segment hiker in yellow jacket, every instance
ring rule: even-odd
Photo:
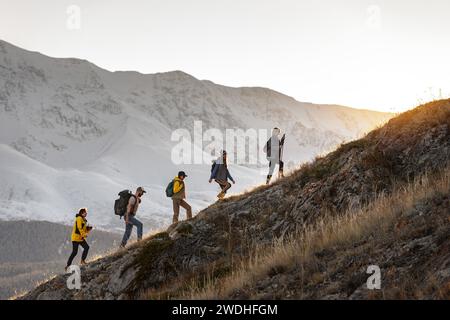
[[[87,214],[87,208],[82,208],[76,216],[76,219],[73,228],[71,236],[72,245],[73,247],[72,252],[69,258],[67,263],[66,270],[71,265],[73,260],[78,252],[78,248],[80,245],[83,247],[83,251],[81,259],[81,265],[86,264],[85,260],[86,260],[89,249],[89,245],[87,244],[86,239],[92,227],[88,226],[86,218]]]
[[[173,213],[174,211],[173,219],[173,223],[177,223],[179,216],[180,206],[186,209],[187,219],[192,219],[192,210],[190,205],[185,201],[186,195],[185,188],[185,184],[184,180],[187,176],[184,171],[180,171],[177,177],[174,178],[173,191],[172,199],[173,201]]]

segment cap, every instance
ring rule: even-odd
[[[137,192],[142,192],[143,194],[146,193],[145,189],[142,187],[138,187],[137,190]]]
[[[187,177],[186,173],[184,171],[180,171],[179,173],[178,171],[178,177]]]

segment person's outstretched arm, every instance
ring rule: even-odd
[[[235,181],[232,177],[228,169],[227,170],[227,178],[231,180],[233,183],[234,185]]]

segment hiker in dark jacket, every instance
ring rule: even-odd
[[[227,152],[223,150],[222,156],[217,159],[214,164],[209,181],[210,184],[213,179],[220,185],[221,191],[217,196],[220,200],[224,198],[227,191],[232,185],[227,181],[230,180],[235,184],[235,182],[230,173],[227,166]]]
[[[280,178],[284,177],[283,171],[284,163],[282,160],[285,135],[279,140],[280,129],[275,127],[272,131],[272,136],[267,142],[263,149],[266,154],[266,157],[269,162],[269,172],[266,180],[266,184],[269,184],[273,174],[276,164],[278,164],[279,168],[278,177]]]
[[[129,200],[126,212],[124,217],[125,221],[125,231],[120,247],[123,248],[126,246],[127,242],[131,235],[133,226],[137,226],[137,238],[139,242],[142,238],[143,232],[143,226],[142,222],[135,218],[138,209],[141,202],[141,198],[146,192],[143,187],[138,187],[135,194],[130,197]]]
[[[192,210],[190,205],[185,201],[186,195],[186,189],[184,180],[187,176],[184,171],[180,171],[175,179],[174,177],[173,192],[172,198],[173,204],[173,224],[178,222],[180,207],[186,208],[187,219],[192,219]]]
[[[86,264],[86,260],[88,253],[89,249],[89,245],[87,244],[86,239],[89,233],[92,228],[87,225],[87,218],[86,220],[87,212],[87,208],[81,208],[76,216],[75,222],[73,228],[71,236],[72,246],[73,246],[72,251],[65,268],[66,272],[68,268],[72,263],[73,259],[74,259],[78,252],[78,248],[80,245],[83,247],[83,251],[81,259],[81,265]]]

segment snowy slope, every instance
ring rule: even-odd
[[[147,230],[161,227],[171,220],[171,202],[164,196],[164,187],[180,168],[188,172],[187,193],[195,211],[211,203],[217,191],[217,185],[207,183],[210,167],[209,163],[192,165],[174,165],[170,153],[177,142],[171,140],[172,131],[183,127],[193,134],[194,121],[203,121],[203,131],[211,128],[224,129],[269,129],[277,125],[287,131],[285,160],[290,166],[309,160],[316,155],[330,150],[342,141],[356,138],[388,119],[392,115],[337,106],[328,106],[302,103],[280,93],[264,88],[231,88],[200,80],[180,71],[147,75],[134,72],[109,72],[81,59],[57,59],[24,50],[0,40],[0,219],[11,220],[19,219],[44,220],[70,224],[75,210],[82,206],[90,208],[90,222],[106,229],[122,228],[122,223],[111,212],[116,193],[123,189],[145,185],[149,191],[144,200],[139,215],[145,221]],[[257,168],[231,164],[230,169],[237,182],[231,191],[240,192],[263,181],[263,171]],[[197,146],[194,150],[201,153],[202,149]]]

